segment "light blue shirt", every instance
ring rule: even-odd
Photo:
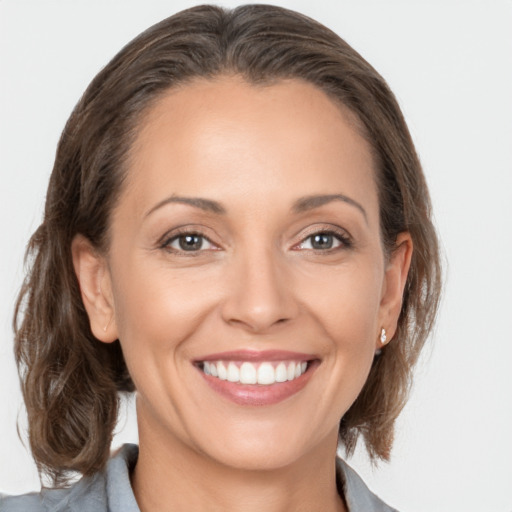
[[[130,482],[130,470],[135,466],[138,455],[138,446],[131,444],[125,444],[115,456],[110,459],[104,471],[98,473],[91,477],[84,477],[67,489],[48,489],[38,493],[32,493],[19,496],[6,496],[0,497],[0,512],[140,512],[133,493]],[[388,506],[372,493],[353,469],[341,459],[337,459],[338,484],[343,490],[349,512],[398,512]]]

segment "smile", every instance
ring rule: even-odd
[[[206,374],[221,380],[237,383],[251,385],[255,384],[267,386],[294,380],[298,378],[307,371],[308,361],[266,361],[258,363],[236,361],[206,361],[202,363],[201,369]]]
[[[309,381],[320,363],[319,359],[316,355],[274,350],[260,351],[243,350],[216,354],[211,354],[195,361],[195,365],[211,390],[222,397],[238,405],[253,406],[262,406],[275,404],[293,396],[303,389]]]

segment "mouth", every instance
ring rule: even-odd
[[[306,372],[308,365],[308,361],[267,361],[256,363],[245,361],[220,361],[205,361],[200,363],[199,367],[205,374],[221,380],[248,385],[259,384],[257,385],[267,386],[294,380],[298,378]]]
[[[320,361],[317,357],[311,355],[277,351],[266,351],[262,352],[248,351],[239,351],[212,355],[195,361],[194,364],[211,389],[238,405],[269,405],[277,403],[299,392],[307,383]]]

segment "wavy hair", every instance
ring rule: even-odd
[[[396,99],[381,76],[360,55],[335,33],[308,17],[283,8],[266,5],[246,5],[231,10],[206,5],[184,10],[149,28],[124,47],[93,80],[71,114],[60,139],[47,194],[43,221],[28,243],[27,256],[30,268],[18,297],[14,318],[15,351],[28,417],[30,446],[41,476],[50,477],[54,485],[63,485],[70,470],[90,475],[105,467],[119,408],[119,393],[134,390],[119,343],[103,344],[92,335],[72,263],[71,242],[78,233],[88,238],[98,251],[108,251],[110,216],[118,198],[127,168],[126,159],[145,113],[167,90],[197,78],[212,78],[226,74],[237,74],[251,84],[270,83],[283,79],[301,79],[314,85],[355,114],[362,134],[368,141],[374,154],[379,195],[381,233],[387,253],[393,250],[398,233],[408,231],[413,239],[414,249],[396,335],[375,360],[365,386],[340,423],[340,441],[350,455],[361,435],[372,459],[389,459],[395,422],[406,401],[411,383],[412,371],[435,320],[441,284],[440,258],[426,182],[409,132]]]

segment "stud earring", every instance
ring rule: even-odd
[[[106,332],[112,320],[113,316],[112,314],[107,324],[104,326],[103,331]]]
[[[386,330],[383,328],[382,327],[380,338],[380,340],[383,345],[386,344],[387,340]]]

